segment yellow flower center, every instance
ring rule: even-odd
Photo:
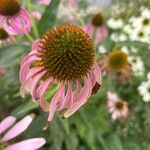
[[[119,50],[115,50],[117,51],[113,51],[109,56],[109,58],[108,62],[111,68],[115,70],[119,71],[123,69],[125,68],[123,67],[126,67],[128,65],[127,54]]]
[[[42,61],[40,62],[40,66],[44,66],[45,70],[47,71],[46,76],[47,74],[47,77],[51,76],[58,81],[66,82],[67,81],[75,81],[81,79],[85,76],[86,76],[89,71],[92,67],[94,62],[94,56],[95,58],[94,52],[94,48],[93,43],[89,36],[88,36],[86,32],[79,27],[74,25],[62,25],[48,31],[45,35],[42,42],[41,41],[41,46],[42,50],[39,51],[40,55],[38,56],[42,58]]]
[[[0,0],[0,15],[8,16],[12,16],[17,14],[20,10],[20,5],[18,1],[19,0]]]

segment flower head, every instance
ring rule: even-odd
[[[109,92],[107,93],[107,97],[108,101],[107,104],[109,111],[112,115],[112,118],[114,121],[119,119],[123,119],[127,118],[128,114],[128,106],[127,102],[121,99],[114,93]]]
[[[76,111],[86,102],[91,95],[95,86],[99,85],[100,87],[101,82],[100,69],[96,63],[94,59],[94,47],[92,41],[88,35],[80,27],[73,25],[61,25],[47,32],[43,38],[34,42],[31,52],[26,56],[22,62],[21,66],[20,75],[20,79],[22,84],[21,91],[22,96],[25,89],[29,91],[36,102],[38,102],[45,111],[49,111],[49,116],[48,121],[51,121],[53,117],[56,110],[63,111],[64,112],[63,116],[68,117],[72,115]],[[44,96],[53,83],[58,84],[58,89],[52,99],[50,104],[45,100]]]
[[[0,5],[0,22],[1,20],[0,24],[2,24],[6,31],[10,34],[15,35],[20,34],[24,34],[30,31],[31,26],[31,22],[27,11],[23,9],[18,1],[19,0],[1,0]]]
[[[94,39],[96,42],[97,43],[101,42],[103,38],[105,38],[108,34],[108,32],[106,26],[104,24],[104,19],[102,15],[100,14],[102,13],[98,13],[96,14],[92,17],[91,21],[86,24],[84,28],[87,33],[88,33],[91,38],[94,38],[92,37],[96,38]],[[95,37],[94,36],[95,33]]]
[[[117,51],[113,51],[111,54],[110,52],[109,56],[108,64],[112,69],[117,70],[121,70],[126,66],[128,65],[127,54],[119,50],[115,50]]]
[[[126,80],[128,80],[131,74],[131,66],[128,61],[128,58],[126,53],[120,50],[115,50],[117,51],[114,51],[108,54],[104,54],[99,58],[99,62],[98,63],[102,70],[102,72],[104,72],[108,73],[112,72],[112,71],[116,73],[117,80],[123,82]]]
[[[27,116],[14,125],[16,118],[12,116],[9,116],[5,118],[5,119],[0,122],[0,135],[3,133],[6,133],[2,136],[0,136],[0,148],[4,148],[4,150],[23,150],[27,149],[34,150],[41,147],[45,144],[45,139],[41,138],[34,138],[26,140],[10,145],[6,147],[5,146],[5,142],[9,142],[9,140],[11,140],[19,135],[25,131],[31,123],[33,119],[33,115],[29,115]],[[7,131],[5,130],[10,129]],[[12,126],[13,124],[13,128]]]

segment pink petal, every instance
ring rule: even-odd
[[[51,103],[50,104],[49,111],[49,115],[48,120],[49,122],[52,121],[53,118],[56,110],[59,108],[64,100],[64,96],[65,90],[64,89],[64,85],[61,85],[57,92],[56,93],[53,97]]]
[[[2,137],[1,141],[4,141],[2,142],[7,141],[11,139],[14,138],[19,135],[26,130],[31,123],[33,119],[33,116],[29,115],[27,116],[21,120],[10,129],[4,136],[5,137]]]
[[[27,75],[26,79],[23,83],[20,89],[20,94],[23,98],[24,96],[24,92],[25,90],[29,90],[29,89],[31,82],[32,77],[38,73],[38,72],[42,70],[42,68],[40,67],[35,67],[31,69],[30,69]],[[22,73],[23,73],[23,72],[22,71]]]
[[[53,80],[52,78],[46,80],[38,87],[37,92],[37,96],[39,100],[41,108],[45,111],[48,111],[49,104],[44,98],[45,93]]]
[[[93,71],[95,75],[97,83],[99,83],[101,86],[102,83],[101,70],[97,63],[95,61],[94,66],[94,70]]]
[[[72,83],[70,83],[69,85],[68,83],[68,87],[66,95],[62,104],[59,109],[59,110],[63,110],[64,108],[68,108],[71,104],[73,100],[73,97],[72,92],[73,94],[72,89]]]
[[[74,103],[73,104],[69,109],[65,112],[64,117],[67,118],[77,111],[83,104],[85,104],[91,94],[92,90],[91,81],[90,83],[89,75],[84,81],[84,83],[85,81],[84,86],[79,94],[78,98],[77,96],[78,99],[79,100]]]
[[[34,138],[26,140],[25,140],[9,146],[3,150],[34,150],[38,149],[43,146],[46,142],[44,138]]]
[[[9,116],[7,117],[3,120],[2,121],[0,124],[0,133],[4,132],[4,131],[14,124],[16,120],[16,118],[12,116]]]

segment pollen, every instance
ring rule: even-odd
[[[109,58],[108,62],[111,68],[115,70],[119,71],[123,69],[128,65],[127,54],[119,50],[115,50],[117,51],[113,51],[109,56]]]
[[[2,28],[0,28],[0,40],[4,40],[8,38],[9,36],[7,32]]]
[[[20,5],[18,1],[19,0],[0,0],[0,15],[9,16],[13,16],[17,14],[20,10]]]
[[[92,23],[95,27],[99,27],[103,25],[104,23],[104,19],[102,15],[100,14],[102,13],[97,13],[99,14],[94,15],[92,19]]]
[[[51,76],[58,81],[63,82],[71,81],[75,81],[81,79],[83,79],[91,69],[93,65],[95,56],[94,51],[94,46],[92,41],[85,31],[79,27],[74,25],[61,25],[49,31],[48,31],[43,38],[42,42],[41,43],[41,50],[39,50],[39,56],[41,59],[41,66],[44,66],[45,70],[47,71],[46,76]]]

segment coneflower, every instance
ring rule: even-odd
[[[28,12],[24,9],[23,9],[18,1],[19,0],[0,0],[0,21],[2,22],[3,26],[8,33],[14,35],[20,34],[24,34],[29,32],[31,27],[31,23]]]
[[[128,103],[117,96],[117,94],[110,92],[107,93],[107,97],[108,101],[107,104],[109,111],[112,115],[112,120],[116,121],[114,120],[124,119],[128,117],[128,112],[129,114],[128,107]]]
[[[99,59],[98,63],[102,70],[102,72],[110,73],[112,72],[116,73],[117,80],[121,81],[122,82],[123,82],[129,79],[131,75],[131,66],[128,61],[128,55],[124,52],[120,50],[116,50],[109,53],[110,54],[105,54],[101,55],[101,57]]]
[[[94,46],[92,41],[85,31],[83,31],[80,27],[73,25],[62,25],[48,31],[42,39],[38,40],[33,43],[32,51],[24,58],[21,64],[20,75],[21,85],[21,95],[24,95],[24,91],[25,89],[30,92],[34,100],[40,104],[43,110],[49,111],[49,116],[48,121],[52,120],[56,110],[63,112],[63,116],[66,118],[70,116],[80,108],[88,99],[93,93],[96,87],[101,85],[101,72],[99,67],[95,61],[95,54]],[[45,95],[48,90],[53,84],[58,84],[58,89],[51,101],[50,104],[45,99]]]
[[[97,43],[101,42],[103,38],[104,39],[108,34],[108,32],[106,27],[104,23],[104,19],[101,13],[96,13],[98,14],[95,14],[92,18],[86,25],[84,28],[87,33],[88,33],[91,38],[95,38],[94,39],[96,42]]]

